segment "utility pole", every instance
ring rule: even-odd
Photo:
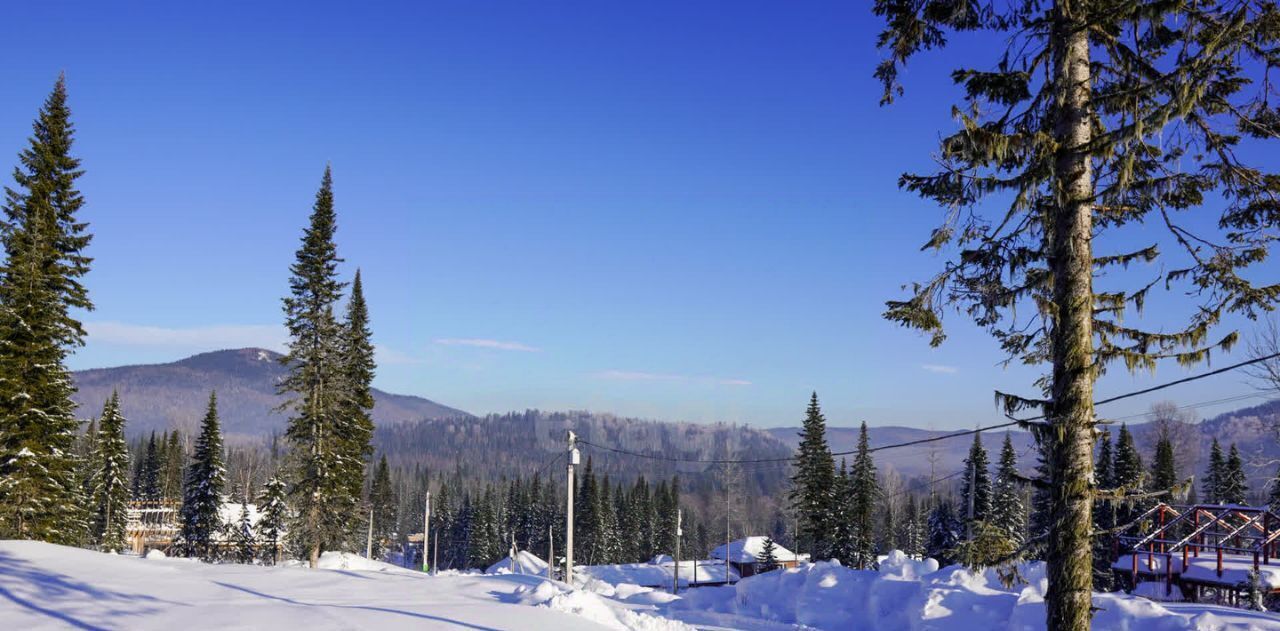
[[[368,559],[372,559],[373,537],[373,528],[374,512],[371,507],[369,515],[369,522],[367,532],[366,557]]]
[[[573,544],[574,522],[575,465],[580,462],[580,454],[576,448],[576,434],[570,430],[567,435],[568,447],[566,523],[565,583],[573,586]]]
[[[430,540],[430,530],[431,498],[431,492],[428,488],[425,495],[424,510],[423,551],[423,571],[428,572],[434,567],[434,563],[429,562],[428,547]],[[438,534],[437,536],[437,554],[438,552]]]
[[[682,535],[682,517],[681,510],[677,508],[674,553],[674,565],[672,595],[678,594],[679,567],[680,563],[680,542]]]
[[[553,568],[555,564],[554,553],[553,526],[548,525],[548,542],[547,577],[548,580],[554,580]]]
[[[437,531],[434,535],[434,550],[431,568],[432,575],[438,572],[438,563],[439,541],[439,532]],[[424,556],[425,554],[425,547],[426,543],[424,534]]]

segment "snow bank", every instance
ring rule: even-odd
[[[516,601],[522,604],[543,607],[574,614],[612,629],[623,631],[695,631],[693,627],[678,621],[637,612],[617,605],[597,594],[582,590],[570,590],[562,583],[543,581],[534,586],[523,586],[516,591]]]
[[[500,560],[489,567],[484,573],[488,574],[504,574],[509,573],[529,575],[546,575],[547,563],[534,554],[525,550],[521,550],[517,554],[514,563],[514,571],[512,567],[512,559],[506,558]]]
[[[690,620],[705,620],[709,614],[828,630],[863,629],[915,631],[968,629],[1026,631],[1044,629],[1044,594],[1047,587],[1043,563],[1022,563],[1016,568],[1024,582],[1007,588],[996,570],[973,572],[959,566],[939,568],[935,560],[915,561],[896,551],[886,556],[878,570],[851,570],[835,562],[809,564],[793,569],[772,571],[744,579],[733,586],[699,588],[688,592],[667,607],[670,616]],[[1203,605],[1165,605],[1125,594],[1095,594],[1094,628],[1124,630],[1207,629],[1234,630],[1255,629],[1280,629],[1280,617]]]
[[[368,559],[354,553],[330,551],[322,554],[317,563],[317,569],[386,572],[406,574],[420,574],[419,572],[384,562]],[[285,567],[302,568],[309,567],[309,562],[300,560],[287,560],[281,565]]]

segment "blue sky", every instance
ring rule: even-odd
[[[863,3],[461,2],[286,5],[56,2],[9,7],[0,28],[0,167],[23,147],[31,119],[59,71],[66,71],[85,175],[81,180],[94,233],[90,341],[72,360],[76,368],[171,360],[212,348],[280,345],[281,302],[290,263],[324,165],[332,162],[346,275],[362,267],[381,359],[377,385],[478,412],[524,409],[587,409],[666,419],[739,421],[768,426],[798,423],[810,390],[818,390],[831,422],[966,427],[995,420],[992,388],[1030,394],[1031,371],[1002,369],[996,344],[957,317],[942,349],[880,319],[884,301],[940,266],[940,258],[916,251],[941,212],[895,187],[901,171],[928,168],[938,135],[949,128],[950,66],[936,55],[911,64],[907,97],[889,109],[877,106],[875,20]],[[1187,404],[1251,390],[1233,375],[1178,389],[1169,398]],[[1104,395],[1188,374],[1170,365],[1154,376],[1113,373],[1100,386]],[[1152,399],[1107,409],[1110,414],[1139,414]],[[982,42],[961,42],[958,53],[977,51]]]

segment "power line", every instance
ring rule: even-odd
[[[1094,402],[1095,407],[1158,391],[1234,370],[1280,357],[1279,352],[1244,361],[1211,371],[1100,400]],[[641,453],[597,444],[579,438],[577,443],[600,449],[635,457],[679,463],[714,464],[749,464],[793,461],[797,456],[751,459],[692,459]],[[1009,422],[899,443],[869,448],[868,453],[923,444],[1005,428],[1033,421],[1045,419],[1047,414],[1032,417],[1015,419]],[[840,452],[832,452],[832,457],[856,454],[857,449]]]

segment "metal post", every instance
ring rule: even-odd
[[[681,510],[677,508],[677,516],[675,534],[674,557],[673,585],[672,590],[673,595],[678,593],[679,568],[680,558],[680,542],[682,534],[682,517]]]
[[[568,431],[568,451],[566,517],[565,583],[573,586],[573,546],[574,520],[575,468],[580,456],[575,446],[576,436],[573,431]]]
[[[428,488],[425,495],[424,510],[423,551],[423,571],[428,572],[434,567],[434,563],[429,561],[429,557],[430,529],[431,497],[431,492]],[[438,542],[438,534],[437,536],[437,544]]]
[[[368,559],[372,559],[373,529],[374,512],[371,508],[369,515],[369,521],[367,533],[366,558]]]
[[[547,563],[547,580],[554,580],[553,568],[555,563],[554,552],[553,527],[550,524],[548,527],[548,546],[549,544]]]

